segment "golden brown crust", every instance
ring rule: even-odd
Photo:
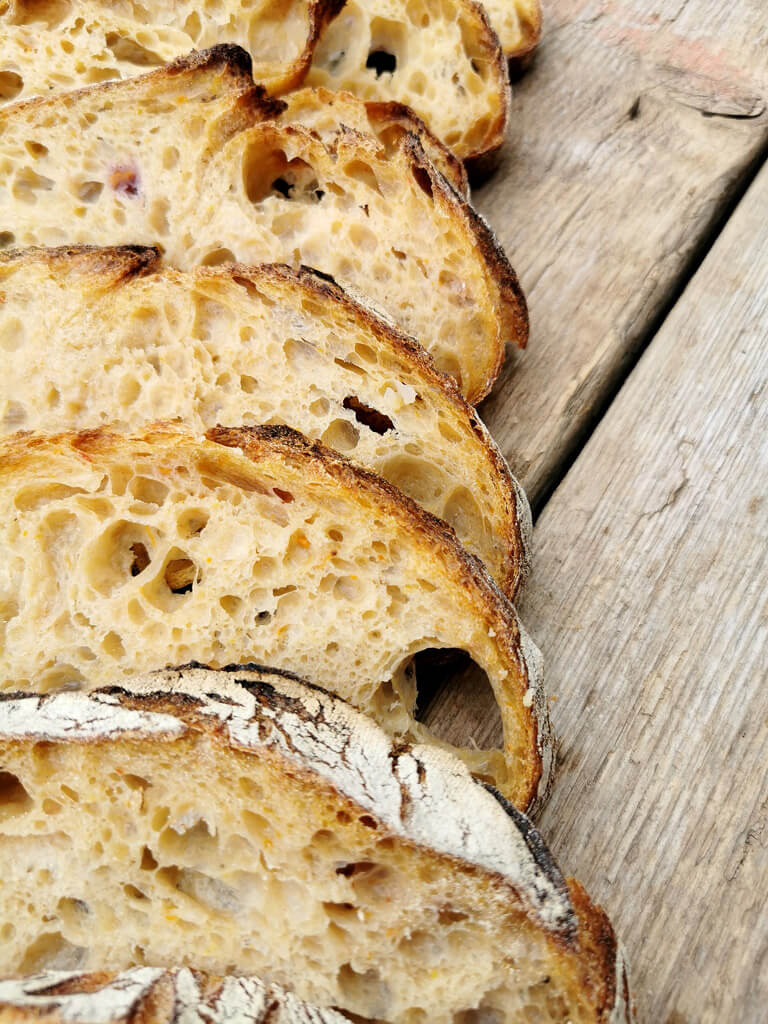
[[[571,901],[578,919],[578,943],[582,956],[591,969],[585,973],[584,983],[592,989],[594,1003],[598,1013],[597,1020],[608,1022],[618,997],[626,1003],[629,1016],[629,993],[625,967],[621,979],[617,979],[616,962],[622,963],[622,958],[615,932],[604,910],[592,902],[582,884],[575,879],[567,879]],[[617,982],[623,986],[623,992],[617,992]]]

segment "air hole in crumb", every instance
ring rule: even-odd
[[[370,872],[376,866],[375,862],[366,861],[354,862],[341,865],[336,867],[335,872],[337,875],[341,875],[348,878],[364,873]]]
[[[274,486],[272,489],[275,495],[284,503],[291,503],[295,500],[293,495],[291,492],[283,490]]]
[[[201,509],[187,509],[179,515],[177,522],[177,528],[180,536],[185,539],[200,535],[208,524],[209,518],[208,513]]]
[[[433,190],[430,176],[428,171],[423,167],[416,165],[412,167],[413,176],[416,182],[422,190],[430,199],[433,198]]]
[[[131,773],[125,773],[120,776],[122,781],[130,790],[144,790],[151,787],[152,784],[145,778]]]
[[[9,247],[13,245],[15,241],[15,236],[12,232],[6,231],[2,231],[0,234],[0,248],[5,248]]]
[[[220,606],[229,616],[235,616],[239,610],[243,603],[242,598],[235,595],[225,595],[219,599]]]
[[[347,396],[343,401],[343,407],[353,412],[357,421],[370,429],[381,436],[395,427],[392,420],[386,415],[360,401],[356,396]]]
[[[130,566],[130,573],[132,577],[138,576],[142,572],[149,566],[151,559],[144,544],[140,542],[136,542],[130,545],[130,550],[133,556],[133,559]]]
[[[128,488],[130,494],[138,500],[146,503],[161,506],[165,501],[170,491],[166,485],[155,479],[142,476],[136,476],[131,481]]]
[[[322,443],[341,452],[351,451],[356,447],[359,441],[359,433],[353,424],[344,419],[334,419],[328,426],[321,436]]]
[[[194,562],[189,557],[171,559],[165,567],[164,576],[165,581],[170,591],[175,594],[186,594],[191,592],[194,583],[200,581],[201,577]]]
[[[201,261],[202,265],[207,266],[217,266],[228,263],[235,263],[236,259],[234,254],[230,249],[221,247],[211,250],[205,255]]]
[[[150,849],[146,845],[142,852],[142,856],[140,864],[141,869],[154,871],[158,866],[158,862],[153,855]]]
[[[86,950],[67,941],[60,932],[40,934],[27,948],[19,966],[20,974],[36,974],[46,970],[75,970],[81,965],[86,954]]]
[[[95,180],[83,181],[76,187],[75,192],[78,199],[82,202],[91,203],[96,201],[102,193],[103,187],[103,183]]]
[[[377,49],[370,52],[366,60],[366,67],[375,70],[377,78],[386,73],[392,73],[396,70],[397,64],[397,60],[395,55],[382,49]]]
[[[0,817],[8,817],[26,812],[32,806],[33,802],[27,791],[18,777],[12,773],[5,771],[0,771]]]
[[[147,900],[148,898],[145,893],[130,883],[123,884],[123,890],[126,896],[130,899],[143,900]]]
[[[0,74],[0,102],[7,102],[16,98],[22,90],[24,84],[23,79],[19,74],[11,71],[2,71]]]
[[[369,815],[363,815],[359,817],[360,823],[365,826],[372,829],[378,829],[378,823],[375,818]]]

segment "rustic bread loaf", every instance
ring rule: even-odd
[[[487,674],[498,703],[504,734],[504,750],[465,749],[462,756],[524,810],[548,784],[551,759],[548,717],[541,685],[538,652],[521,629],[513,609],[478,562],[461,547],[452,530],[381,479],[284,427],[210,430],[204,438],[167,424],[131,438],[94,431],[54,436],[21,434],[0,441],[0,544],[9,554],[0,567],[0,689],[44,691],[69,686],[88,688],[122,680],[133,673],[194,660],[214,667],[254,660],[305,675],[371,713],[396,737],[431,736],[414,718],[417,687],[412,658],[421,649],[454,648],[466,651]]]
[[[134,965],[191,966],[216,973],[262,973],[313,1004],[337,1007],[357,1020],[434,1024],[629,1021],[625,967],[609,922],[575,882],[566,883],[529,820],[469,776],[463,765],[445,752],[426,746],[397,746],[369,720],[338,700],[271,671],[234,669],[229,675],[188,668],[128,682],[123,690],[0,699],[0,763],[4,769],[0,848],[5,926],[0,972],[121,969]]]
[[[403,132],[416,135],[425,153],[435,167],[463,197],[469,198],[469,186],[467,173],[463,163],[430,131],[426,125],[409,107],[397,102],[364,102],[349,92],[341,91],[335,92],[321,87],[297,89],[282,98],[287,107],[280,118],[281,123],[299,123],[320,135],[324,142],[332,142],[343,126],[364,134],[375,134],[388,151],[401,142]]]
[[[254,77],[274,95],[299,86],[306,75],[320,31],[342,6],[344,0],[308,0],[277,4],[268,0],[236,0],[203,7],[191,0],[146,6],[135,0],[124,0],[119,4],[98,0],[33,3],[28,0],[8,0],[0,5],[0,104],[132,76],[167,63],[186,53],[226,43],[238,44],[255,56]]]
[[[541,9],[540,0],[482,0],[491,24],[498,35],[505,55],[508,59],[518,60],[529,55],[537,47],[541,34]]]
[[[135,79],[0,108],[0,247],[69,244],[162,244],[168,263],[183,268],[235,259],[245,263],[274,262],[312,266],[332,275],[344,287],[366,295],[430,351],[439,368],[456,377],[469,400],[476,401],[489,391],[501,364],[506,340],[526,343],[527,311],[515,275],[487,227],[429,162],[416,137],[407,132],[387,150],[375,137],[344,129],[329,147],[304,127],[271,122],[284,108],[251,85],[247,55],[235,47],[221,47]]]
[[[171,969],[136,967],[120,973],[100,972],[53,971],[22,979],[0,981],[0,1024],[18,1024],[29,1021],[45,1024],[345,1024],[349,1019],[332,1010],[313,1007],[299,1000],[280,986],[266,983],[257,977],[216,977],[186,968]]]
[[[509,86],[506,63],[498,38],[490,26],[482,5],[471,0],[389,0],[383,3],[372,0],[348,0],[341,12],[322,30],[306,80],[306,85],[348,90],[366,100],[394,100],[409,105],[459,158],[471,162],[486,162],[503,144],[509,105]]]
[[[158,420],[182,420],[195,432],[224,423],[230,426],[281,423],[301,430],[373,469],[453,527],[464,545],[483,560],[503,590],[512,597],[527,570],[531,524],[528,503],[473,409],[467,405],[451,380],[435,371],[425,351],[316,274],[283,266],[199,268],[185,273],[161,266],[156,249],[25,249],[0,255],[0,347],[23,356],[8,361],[0,380],[0,431],[28,430],[50,432],[106,427],[128,432]]]

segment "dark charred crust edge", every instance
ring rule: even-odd
[[[592,976],[601,982],[601,997],[597,1007],[597,1020],[608,1022],[619,999],[617,983],[622,985],[621,993],[626,1009],[625,1021],[629,1024],[632,1018],[632,1002],[627,971],[614,929],[607,915],[601,906],[592,902],[582,884],[575,879],[569,877],[567,881],[571,902],[578,918],[578,941],[579,951],[592,968]],[[621,966],[621,978],[618,970]]]
[[[526,815],[522,813],[493,786],[485,782],[480,782],[483,786],[513,821],[535,862],[562,897],[570,903],[569,889],[565,879],[540,833]],[[576,938],[577,926],[575,915],[571,915],[561,923],[562,933],[570,943]]]
[[[148,275],[160,269],[162,258],[159,248],[151,246],[123,245],[112,247],[102,247],[91,245],[67,245],[53,248],[38,246],[0,251],[0,266],[14,264],[42,263],[53,266],[59,263],[71,265],[74,270],[84,270],[96,275],[110,276],[110,286],[137,277]]]
[[[521,698],[536,681],[531,678],[525,658],[516,612],[480,560],[462,547],[452,527],[425,510],[384,479],[316,441],[311,441],[298,432],[282,425],[231,428],[219,426],[208,430],[202,443],[177,424],[159,422],[128,438],[102,428],[48,435],[19,432],[0,441],[0,475],[11,472],[33,454],[47,448],[66,448],[89,462],[100,454],[129,449],[131,445],[145,446],[148,455],[157,442],[173,447],[184,442],[200,448],[203,455],[205,443],[238,451],[250,462],[284,461],[309,479],[330,479],[364,505],[369,502],[391,514],[405,531],[434,552],[462,590],[470,593],[472,604],[496,633],[496,640],[510,662],[511,677],[508,681],[515,698],[515,707],[527,748],[527,777],[520,783],[519,804],[524,811],[535,804],[543,771],[542,744],[551,744],[551,728],[546,708],[539,718],[535,705],[525,707]]]
[[[469,187],[467,171],[462,161],[433,133],[422,119],[408,106],[397,101],[366,101],[365,106],[369,117],[374,125],[385,126],[391,124],[399,124],[403,130],[411,133],[422,139],[428,140],[429,144],[441,153],[443,159],[450,169],[452,177],[449,181],[463,199],[467,198]]]
[[[88,85],[75,90],[55,93],[49,96],[39,96],[6,105],[0,109],[0,124],[6,117],[24,118],[33,110],[62,106],[70,107],[84,95],[106,95],[115,90],[145,88],[147,83],[189,74],[193,75],[203,71],[214,71],[220,68],[230,80],[226,88],[234,93],[253,92],[254,86],[251,71],[251,57],[245,50],[235,44],[221,44],[205,50],[192,52],[145,74],[133,78],[115,79],[96,85]]]
[[[340,287],[330,275],[305,265],[295,269],[283,264],[265,264],[250,266],[236,263],[217,267],[199,267],[187,273],[193,281],[243,280],[257,287],[266,279],[276,278],[290,287],[305,290],[336,306],[357,321],[383,345],[391,350],[439,391],[460,417],[466,419],[489,464],[489,477],[496,482],[496,508],[503,514],[504,532],[500,537],[505,555],[499,586],[505,595],[513,600],[527,575],[530,555],[522,525],[516,490],[509,467],[498,449],[489,439],[476,411],[463,396],[455,380],[437,369],[432,358],[418,342],[355,300]],[[159,249],[142,246],[105,247],[74,245],[55,248],[35,247],[0,252],[0,272],[3,264],[39,262],[49,264],[77,261],[81,270],[95,274],[106,273],[112,275],[105,283],[110,287],[135,277],[147,276],[164,269]]]

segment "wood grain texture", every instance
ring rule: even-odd
[[[649,328],[674,295],[682,274],[768,141],[768,23],[764,0],[670,0],[544,0],[544,33],[534,67],[514,88],[511,134],[502,166],[489,182],[473,194],[477,205],[494,226],[518,271],[531,305],[532,340],[526,353],[510,352],[501,380],[480,411],[537,508],[635,357],[648,339]]]
[[[768,607],[766,603],[768,510],[768,164],[546,508],[535,531],[534,576],[520,610],[546,654],[548,685],[561,756],[557,784],[539,823],[562,866],[577,875],[609,912],[627,949],[641,1020],[666,1024],[767,1020],[768,992]],[[450,717],[453,696],[443,698],[442,715]],[[476,700],[470,713],[486,723]]]

